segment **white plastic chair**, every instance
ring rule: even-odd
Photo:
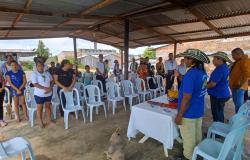
[[[99,80],[92,80],[91,83],[93,85],[95,85],[99,87],[101,96],[102,97],[106,96],[106,93],[104,93],[103,85],[101,81]]]
[[[151,92],[146,90],[145,80],[144,82],[144,80],[140,78],[136,78],[136,88],[137,92],[140,96],[140,97],[142,100],[143,103],[146,99],[146,95],[147,96],[151,97],[149,98],[152,99],[152,95]]]
[[[85,115],[84,111],[83,106],[80,105],[80,102],[78,90],[76,88],[72,88],[74,89],[70,92],[66,92],[62,90],[60,90],[60,94],[59,94],[60,96],[62,108],[64,112],[64,117],[65,129],[68,129],[68,117],[69,113],[74,112],[75,112],[76,119],[78,119],[78,111],[81,111],[82,113],[83,119],[85,124],[86,118],[85,120]],[[66,102],[65,106],[64,104],[63,106],[62,98],[63,94],[64,94]],[[74,100],[74,96],[76,97],[75,102]]]
[[[51,102],[52,106],[52,110],[51,108],[52,112],[52,119],[56,120],[55,119],[57,118],[57,111],[60,105],[60,101],[59,97],[57,93],[57,87],[58,89],[57,85],[54,85],[53,88],[53,93]]]
[[[202,157],[207,160],[237,160],[241,159],[241,155],[243,148],[242,146],[245,133],[248,127],[250,122],[248,118],[244,118],[240,120],[242,121],[238,121],[238,125],[229,132],[226,137],[224,143],[219,142],[212,139],[207,138],[195,147],[192,158],[192,160],[196,160],[198,155]]]
[[[107,116],[105,103],[101,101],[101,96],[99,87],[96,85],[89,85],[84,87],[84,96],[86,101],[87,107],[87,117],[90,113],[90,122],[94,121],[93,120],[93,108],[97,107],[96,108],[96,114],[98,114],[98,108],[101,106],[103,106],[105,115],[105,119]]]
[[[148,89],[149,87],[149,91],[151,91],[154,99],[155,98],[157,97],[157,93],[159,90],[157,87],[156,89],[150,88],[149,82],[151,78],[152,79],[155,85],[156,84],[157,84],[154,78],[152,77],[148,77],[146,78]]]
[[[75,84],[75,88],[78,90],[80,99],[80,103],[83,107],[85,102],[84,93],[84,84],[82,82],[78,82]]]
[[[112,78],[108,78],[105,80],[107,84],[109,82],[114,82],[115,84],[115,80]]]
[[[9,115],[11,120],[12,116],[12,111],[11,98],[9,89],[6,87],[3,89],[5,90],[5,94],[4,99],[3,106],[5,110],[4,114],[5,112],[5,116],[7,114],[11,114]],[[10,113],[7,112],[10,111]]]
[[[27,109],[28,111],[29,119],[31,127],[35,126],[34,125],[35,118],[35,114],[37,110],[37,105],[34,98],[34,89],[35,88],[31,87],[25,90],[25,97]]]
[[[156,75],[156,80],[158,87],[158,89],[160,93],[160,95],[164,95],[165,93],[164,79],[161,75]]]
[[[237,114],[236,114],[229,119],[229,123],[228,124],[220,122],[213,122],[211,126],[209,127],[207,135],[207,138],[213,138],[211,139],[215,140],[215,135],[218,135],[222,137],[226,137],[226,136],[230,131],[233,127],[235,124],[237,127],[237,120],[245,116],[246,117],[250,117],[250,101],[247,101],[246,103],[241,106]]]
[[[106,82],[107,92],[108,108],[109,111],[109,105],[110,107],[109,103],[112,102],[113,114],[113,115],[115,114],[115,110],[117,107],[117,102],[122,101],[123,103],[123,105],[126,112],[126,109],[125,98],[120,96],[120,92],[118,84],[117,84],[113,82],[108,82],[107,84]]]
[[[16,137],[14,138],[9,140],[3,141],[0,142],[0,159],[5,159],[17,156],[21,154],[22,158],[22,160],[26,160],[26,150],[28,150],[29,154],[30,160],[35,160],[35,157],[32,148],[31,144],[27,140],[22,137]]]
[[[134,98],[138,98],[139,104],[140,102],[140,98],[138,93],[137,95],[134,91],[134,88],[132,82],[128,80],[123,80],[122,82],[121,80],[121,85],[124,96],[125,97],[129,99],[130,108],[130,110],[133,104],[133,100]]]

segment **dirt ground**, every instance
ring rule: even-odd
[[[147,140],[144,144],[139,144],[138,142],[143,136],[142,134],[138,134],[137,138],[129,142],[127,139],[126,134],[130,113],[130,111],[125,112],[123,107],[119,107],[114,117],[110,111],[107,119],[105,120],[103,110],[98,115],[94,115],[94,119],[93,123],[87,122],[85,125],[81,116],[79,120],[75,120],[73,116],[70,116],[69,125],[69,129],[65,131],[62,117],[57,120],[56,126],[48,127],[44,129],[39,129],[37,123],[32,129],[27,122],[16,123],[14,120],[10,121],[8,126],[0,130],[1,134],[7,138],[10,138],[18,136],[22,136],[28,139],[31,143],[35,153],[37,160],[104,160],[104,151],[109,147],[109,139],[111,135],[116,129],[117,127],[121,128],[121,133],[124,139],[126,145],[125,150],[126,160],[175,160],[177,156],[182,154],[182,144],[175,142],[173,150],[169,150],[169,157],[165,158],[162,144],[152,139]],[[204,131],[206,131],[211,122],[211,114],[210,110],[207,110],[204,120]],[[232,113],[232,108],[228,107],[226,110],[226,118]]]

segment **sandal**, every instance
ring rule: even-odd
[[[9,124],[4,121],[0,121],[0,127],[4,127],[8,125]]]

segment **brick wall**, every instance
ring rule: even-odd
[[[226,52],[230,54],[230,51],[237,47],[239,47],[246,51],[250,52],[250,37],[243,37],[239,38],[233,38],[227,39],[213,40],[205,41],[191,42],[179,44],[177,44],[177,54],[182,52],[189,48],[194,48],[199,49],[203,51],[208,54],[210,54],[218,51],[222,51]],[[170,53],[174,51],[174,45],[166,45],[168,46],[161,47],[157,49],[156,50],[156,57],[163,57],[163,59],[167,59],[168,55],[168,53]]]

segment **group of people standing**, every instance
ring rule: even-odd
[[[214,121],[224,122],[224,109],[225,103],[229,100],[232,94],[233,101],[235,105],[235,112],[237,113],[240,107],[244,102],[244,94],[246,93],[248,86],[248,81],[250,77],[250,60],[247,55],[244,54],[243,50],[239,48],[235,48],[232,52],[233,63],[229,58],[227,54],[223,52],[217,52],[211,55],[213,58],[213,63],[215,68],[209,77],[205,69],[204,64],[209,64],[211,59],[203,52],[197,49],[189,49],[177,56],[180,57],[184,57],[184,61],[187,68],[186,72],[182,79],[179,90],[178,107],[178,113],[175,119],[176,124],[179,126],[183,142],[183,146],[184,150],[182,159],[191,159],[194,148],[202,139],[202,119],[204,115],[205,105],[204,99],[207,92],[210,97],[211,105],[211,109]]]
[[[31,83],[29,87],[34,87],[34,99],[37,105],[37,118],[40,128],[44,128],[45,124],[42,117],[43,110],[43,106],[45,106],[46,118],[48,125],[52,125],[56,123],[51,119],[51,103],[53,91],[53,86],[56,84],[58,87],[58,94],[61,89],[66,91],[70,91],[73,89],[76,79],[76,71],[72,69],[72,64],[67,60],[63,60],[60,66],[56,67],[54,62],[51,62],[51,66],[49,69],[44,63],[44,59],[41,57],[37,57],[34,59],[35,63],[31,77]],[[15,61],[11,55],[6,55],[6,62],[1,66],[0,83],[0,116],[0,126],[3,127],[7,125],[3,118],[3,103],[5,92],[4,87],[7,87],[10,91],[10,101],[12,105],[12,98],[13,100],[16,118],[17,122],[21,122],[21,117],[20,119],[19,110],[21,106],[23,111],[25,120],[29,119],[27,112],[26,102],[24,93],[26,88],[27,81],[25,73],[20,65]],[[63,110],[60,106],[61,115],[63,116]],[[65,99],[66,98],[62,97],[62,102],[65,103]]]
[[[130,66],[130,71],[138,74],[139,77],[145,80],[146,80],[146,77],[153,77],[156,75],[160,75],[164,78],[166,79],[166,93],[173,87],[174,81],[176,77],[178,83],[178,87],[179,89],[182,78],[186,72],[186,67],[184,63],[184,59],[182,59],[179,65],[177,63],[175,59],[174,58],[173,53],[169,53],[169,59],[164,62],[166,63],[163,63],[163,58],[161,57],[159,57],[158,61],[156,64],[156,66],[152,65],[151,64],[148,57],[142,58],[140,60],[140,64],[138,64],[133,57],[132,62]],[[156,72],[155,70],[156,68]]]

